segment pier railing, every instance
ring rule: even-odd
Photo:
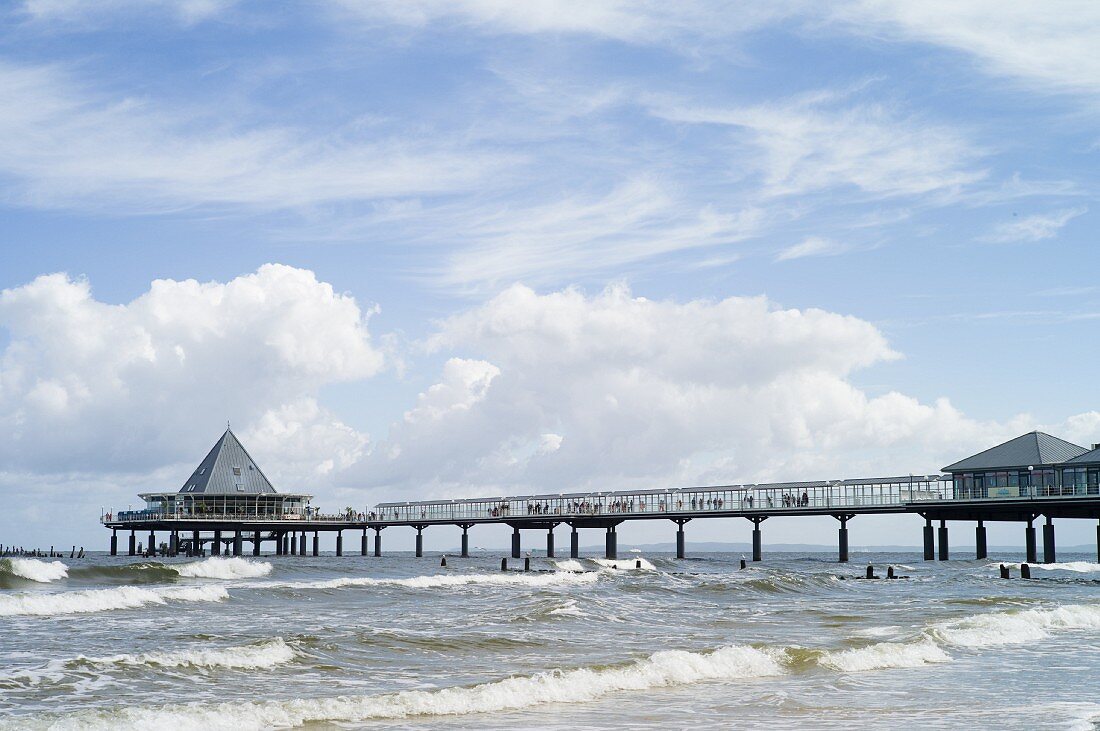
[[[474,521],[529,518],[572,519],[591,517],[659,517],[706,513],[767,513],[901,507],[908,502],[950,499],[950,484],[937,475],[928,476],[816,482],[681,488],[662,490],[576,493],[568,494],[383,503],[376,505],[369,515],[369,520],[385,523],[406,523],[417,520],[434,521]]]

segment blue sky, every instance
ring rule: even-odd
[[[4,6],[0,51],[0,423],[13,436],[0,451],[0,490],[14,498],[35,487],[43,500],[0,517],[8,542],[47,542],[65,504],[64,532],[93,544],[99,505],[122,505],[139,489],[173,489],[214,440],[227,417],[279,486],[306,486],[324,504],[364,504],[400,496],[845,476],[929,470],[1020,432],[1040,427],[1085,444],[1100,441],[1094,368],[1100,301],[1095,245],[1100,65],[1093,50],[1100,14],[1089,3],[834,3],[493,2],[489,0],[299,3],[33,0]],[[867,543],[918,527],[884,518],[862,533]],[[1066,524],[1066,540],[1091,541],[1092,526]],[[773,541],[806,534],[793,523],[774,528]],[[826,521],[810,531],[815,539],[833,541]],[[717,526],[701,537],[743,539]]]

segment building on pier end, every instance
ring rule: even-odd
[[[973,499],[1035,497],[1074,494],[1079,485],[1081,494],[1097,494],[1100,488],[1100,445],[1094,445],[1091,450],[1039,431],[1034,431],[1015,438],[947,466],[942,470],[952,476],[953,496],[957,499]]]
[[[233,432],[228,428],[178,491],[142,493],[138,495],[147,503],[145,510],[119,513],[117,518],[123,520],[147,517],[173,517],[181,519],[225,518],[260,519],[290,519],[307,517],[311,511],[312,495],[291,493],[278,493]]]

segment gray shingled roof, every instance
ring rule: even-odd
[[[276,491],[230,429],[227,429],[180,490],[179,493],[196,494],[244,494],[275,493]]]
[[[1086,452],[1066,461],[1069,463],[1079,464],[1088,463],[1100,463],[1100,447]]]
[[[1058,464],[1067,461],[1088,451],[1087,449],[1042,432],[1034,431],[1003,443],[943,468],[945,472],[990,470],[1000,468],[1021,467]]]

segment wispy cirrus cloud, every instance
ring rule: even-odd
[[[732,128],[736,142],[744,144],[769,196],[789,196],[847,187],[871,197],[912,196],[931,194],[949,194],[986,178],[986,172],[975,166],[983,151],[958,128],[925,120],[883,103],[855,103],[845,100],[846,94],[821,93],[764,104],[716,107],[683,102],[659,102],[652,107],[653,115],[678,123],[716,125]]]
[[[832,256],[843,254],[851,250],[849,245],[829,239],[815,236],[810,236],[800,242],[782,250],[775,257],[775,261],[785,261],[809,257]]]
[[[947,0],[929,0],[913,3],[884,2],[880,0],[863,0],[827,6],[824,16],[849,32],[893,40],[912,41],[937,45],[971,56],[988,72],[1016,79],[1039,91],[1100,92],[1100,54],[1096,53],[1097,39],[1100,35],[1100,5],[1085,1],[1053,3],[1006,3],[995,0],[972,0],[966,3]]]
[[[1033,242],[1054,238],[1069,221],[1087,212],[1087,208],[1082,207],[1064,209],[1044,214],[1034,214],[997,225],[992,233],[982,238],[981,240],[996,243]]]
[[[230,206],[245,210],[271,210],[407,196],[432,195],[466,189],[519,159],[519,153],[476,149],[442,135],[427,136],[335,126],[323,131],[268,124],[250,124],[218,115],[216,108],[170,108],[148,98],[114,97],[82,85],[60,66],[18,65],[0,62],[0,175],[6,182],[6,197],[10,203],[40,208],[69,207],[108,212],[147,212],[211,206]]]

